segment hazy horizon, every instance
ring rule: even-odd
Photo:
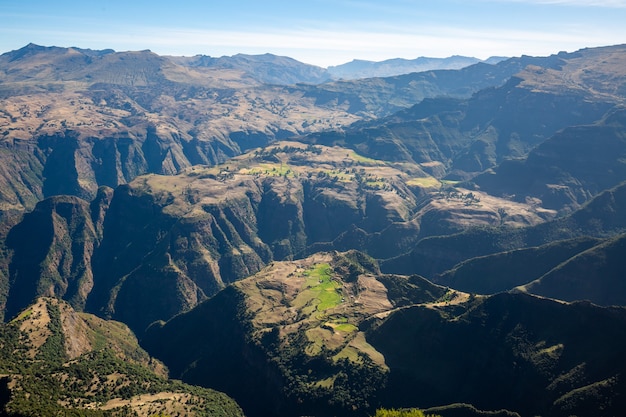
[[[0,30],[0,53],[18,49],[30,43],[46,46],[75,47],[88,49],[149,50],[161,55],[191,56],[196,55],[225,56],[269,53],[293,58],[305,63],[326,67],[358,60],[379,61],[396,58],[413,59],[423,56],[441,58],[457,55],[486,59],[493,56],[548,55],[564,50],[569,52],[583,48],[626,43],[626,1],[562,0],[478,0],[470,3],[452,0],[423,4],[405,0],[393,0],[384,2],[343,0],[313,0],[304,4],[274,0],[265,2],[235,1],[222,4],[206,3],[195,0],[179,2],[175,7],[162,1],[146,2],[122,2],[118,0],[102,3],[49,2],[36,0],[27,2],[0,3],[0,16],[4,23]]]

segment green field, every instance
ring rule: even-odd
[[[366,180],[365,182],[365,186],[372,188],[380,189],[384,188],[386,184],[385,181],[384,181],[380,179],[375,179],[377,180]]]
[[[350,154],[350,158],[364,165],[371,165],[373,166],[386,165],[386,162],[379,160],[378,160],[363,156],[351,150]]]
[[[348,323],[334,324],[336,323],[331,323],[327,324],[332,327],[333,327],[334,330],[339,331],[346,333],[350,333],[354,331],[358,330],[358,328],[352,324]]]
[[[428,177],[423,177],[413,178],[405,183],[409,186],[417,186],[427,188],[433,187],[437,187],[441,186],[441,182],[435,178],[430,176]]]
[[[32,309],[28,309],[24,311],[19,315],[19,316],[12,320],[12,322],[18,322],[27,319],[32,313]]]
[[[330,170],[328,171],[324,171],[329,177],[333,178],[337,178],[338,181],[343,182],[349,182],[354,181],[354,175],[349,173],[346,173],[340,170]]]
[[[295,176],[295,173],[288,164],[270,163],[261,163],[254,167],[248,168],[243,168],[238,172],[242,174],[253,175],[280,176]]]
[[[305,272],[306,279],[305,290],[299,294],[296,300],[303,298],[300,302],[304,301],[303,306],[310,300],[314,299],[318,301],[316,305],[316,310],[321,312],[341,304],[342,296],[340,292],[341,284],[332,279],[332,270],[327,262],[315,266]]]

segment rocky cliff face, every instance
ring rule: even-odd
[[[220,149],[217,143],[206,143],[204,147],[191,135],[181,135],[166,128],[158,128],[153,125],[139,125],[129,129],[121,129],[109,136],[87,136],[83,133],[67,130],[37,138],[37,148],[43,164],[41,184],[34,184],[33,191],[36,195],[50,196],[59,195],[74,195],[89,200],[93,198],[99,186],[115,187],[128,182],[141,174],[150,173],[173,175],[194,164],[201,163],[214,165],[241,152],[236,143],[229,141]]]
[[[333,179],[329,165],[313,168],[282,163],[254,162],[247,158],[216,169],[196,168],[176,177],[146,176],[116,190],[104,223],[104,235],[93,262],[94,275],[98,277],[86,307],[130,324],[133,329],[141,329],[154,320],[168,318],[181,311],[186,311],[228,284],[257,272],[270,261],[303,257],[315,244],[326,243],[330,245],[346,230],[357,228],[373,240],[396,223],[408,221],[415,206],[415,196],[392,177],[399,172],[378,166],[381,183],[386,177],[390,188],[374,187],[367,189],[366,174],[361,182]],[[407,194],[401,197],[398,190]]]
[[[93,198],[99,186],[115,187],[146,173],[174,174],[194,164],[217,164],[248,149],[301,133],[345,125],[361,118],[341,108],[316,106],[313,99],[303,97],[303,92],[292,88],[262,85],[240,70],[182,66],[148,51],[121,53],[28,45],[24,48],[0,56],[0,120],[2,144],[0,153],[3,163],[0,172],[0,184],[5,185],[0,193],[0,208],[32,209],[40,198],[62,194],[75,195],[85,199]]]
[[[247,415],[368,415],[376,407],[427,407],[457,403],[471,404],[483,410],[509,410],[502,415],[595,415],[600,408],[613,415],[624,406],[623,390],[621,353],[626,341],[624,308],[604,308],[582,302],[569,304],[523,294],[502,293],[491,296],[475,296],[435,285],[418,276],[381,275],[375,266],[359,264],[367,257],[353,253],[321,253],[295,261],[275,262],[258,273],[231,286],[187,313],[150,327],[143,342],[146,349],[169,365],[173,375],[189,382],[219,388],[239,400]]]
[[[525,160],[506,161],[494,170],[478,176],[474,181],[479,187],[493,195],[506,194],[514,196],[514,200],[523,201],[530,198],[538,199],[544,207],[558,210],[565,214],[579,208],[592,197],[605,190],[616,186],[626,178],[626,164],[624,164],[624,128],[626,124],[626,111],[619,108],[610,112],[601,120],[594,124],[572,127],[563,130],[533,149]]]
[[[11,231],[7,243],[13,254],[9,262],[10,281],[6,313],[14,314],[37,295],[56,296],[70,301],[75,308],[90,311],[128,323],[134,330],[141,331],[154,320],[165,320],[182,311],[187,311],[228,284],[257,272],[273,260],[301,258],[313,250],[354,245],[365,249],[380,247],[389,241],[388,250],[406,251],[418,236],[419,222],[413,221],[420,187],[408,188],[406,174],[377,161],[365,159],[340,148],[312,147],[295,143],[275,146],[260,153],[251,153],[214,168],[196,167],[176,176],[147,175],[115,189],[102,188],[91,204],[76,197],[54,197],[44,200]]]
[[[114,189],[102,187],[91,204],[77,197],[52,197],[38,204],[9,234],[7,314],[13,315],[37,296],[46,295],[64,298],[76,308],[125,322],[139,333],[154,320],[164,320],[191,308],[233,282],[256,273],[273,260],[298,259],[318,251],[358,249],[378,258],[391,258],[410,251],[424,236],[452,233],[472,225],[535,224],[542,221],[542,213],[527,205],[515,204],[477,192],[469,193],[434,191],[441,184],[415,164],[402,164],[402,171],[388,163],[364,157],[344,148],[315,146],[292,142],[283,142],[231,159],[228,163],[212,167],[192,167],[177,175],[144,175]],[[500,215],[496,207],[507,207],[507,216]],[[448,247],[440,251],[456,258]],[[420,267],[433,268],[432,259]]]
[[[143,341],[147,349],[167,363],[173,376],[195,384],[217,387],[237,399],[248,415],[366,415],[376,406],[378,393],[384,386],[387,370],[384,358],[365,341],[366,321],[379,314],[383,316],[394,308],[414,303],[432,303],[444,294],[446,290],[418,277],[405,277],[381,275],[374,260],[360,253],[353,251],[346,253],[320,253],[295,261],[274,262],[259,272],[228,287],[190,312],[178,316],[166,324],[160,323],[150,327]],[[201,329],[204,337],[188,338]],[[171,341],[189,341],[181,346]]]
[[[494,88],[484,88],[468,98],[453,100],[448,93],[444,98],[426,98],[413,106],[387,117],[356,123],[341,132],[328,132],[313,133],[305,139],[313,143],[347,146],[367,156],[387,160],[411,161],[419,163],[437,163],[440,167],[438,176],[453,180],[468,180],[485,171],[512,159],[524,158],[535,148],[564,128],[597,122],[613,107],[620,108],[624,101],[622,91],[626,78],[623,67],[612,66],[624,59],[624,45],[597,50],[584,50],[574,54],[559,54],[543,60],[527,60],[525,68]],[[599,56],[603,56],[604,62],[598,62]],[[512,181],[508,176],[505,181]]]
[[[6,245],[13,253],[9,265],[9,289],[6,307],[6,315],[10,318],[27,305],[37,296],[54,296],[68,300],[76,308],[82,310],[94,284],[91,266],[91,259],[99,240],[98,212],[93,213],[88,203],[76,197],[60,196],[44,200],[16,226],[8,234]],[[107,196],[101,196],[95,206],[106,205]]]
[[[445,95],[466,98],[483,88],[500,86],[530,63],[538,70],[524,77],[524,88],[492,90],[471,100],[473,110],[460,116],[456,108],[448,108],[435,115],[430,101],[396,120],[405,118],[401,124],[356,133],[361,139],[348,136],[347,141],[361,152],[377,158],[412,160],[419,162],[438,161],[449,169],[453,161],[458,171],[478,172],[511,155],[517,156],[566,123],[592,120],[603,104],[582,104],[569,85],[565,92],[543,91],[538,95],[508,94],[536,90],[537,71],[556,71],[576,60],[570,55],[513,59],[495,65],[479,64],[458,71],[429,72],[390,78],[312,85],[283,86],[263,85],[248,74],[268,65],[287,69],[295,63],[272,57],[237,57],[239,64],[213,67],[159,56],[148,51],[122,53],[29,45],[24,48],[0,56],[0,95],[3,100],[0,116],[3,146],[7,149],[0,175],[2,205],[30,210],[44,196],[69,194],[91,199],[100,185],[115,187],[145,173],[172,174],[192,165],[221,163],[250,149],[290,137],[316,132],[342,129],[355,121],[386,115],[411,106],[429,97]],[[585,89],[590,84],[605,95],[593,99],[597,102],[613,102],[615,93],[597,79],[616,67],[595,65],[580,82]],[[581,52],[578,67],[589,65],[587,55],[614,60],[621,50],[616,47],[602,52]],[[428,122],[418,122],[409,115],[430,110]],[[620,84],[620,72],[612,75],[611,81]],[[525,131],[529,125],[540,131]],[[358,141],[375,138],[370,144]],[[18,154],[19,165],[11,158]],[[558,105],[549,103],[559,97]],[[526,124],[528,120],[542,122]]]
[[[624,384],[621,374],[624,366],[618,355],[626,340],[624,308],[603,308],[587,303],[562,303],[521,294],[501,294],[478,299],[449,315],[423,306],[414,306],[393,313],[368,334],[368,341],[383,354],[390,371],[384,402],[398,407],[439,405],[453,403],[471,403],[479,408],[492,410],[505,409],[527,415],[565,416],[570,415],[613,415],[624,406],[624,398],[616,392],[623,392]]]

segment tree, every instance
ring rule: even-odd
[[[422,410],[416,409],[377,409],[374,417],[442,417],[437,415],[426,415]]]

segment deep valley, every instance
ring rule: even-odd
[[[326,70],[274,55],[190,58],[161,56],[149,51],[123,52],[31,45],[0,55],[0,312],[0,415],[150,416],[161,415],[370,416],[378,409],[418,408],[439,416],[618,416],[626,407],[626,279],[626,45],[617,45],[539,57],[526,56],[483,62],[450,61],[451,68],[379,75],[389,67],[359,64]]]

